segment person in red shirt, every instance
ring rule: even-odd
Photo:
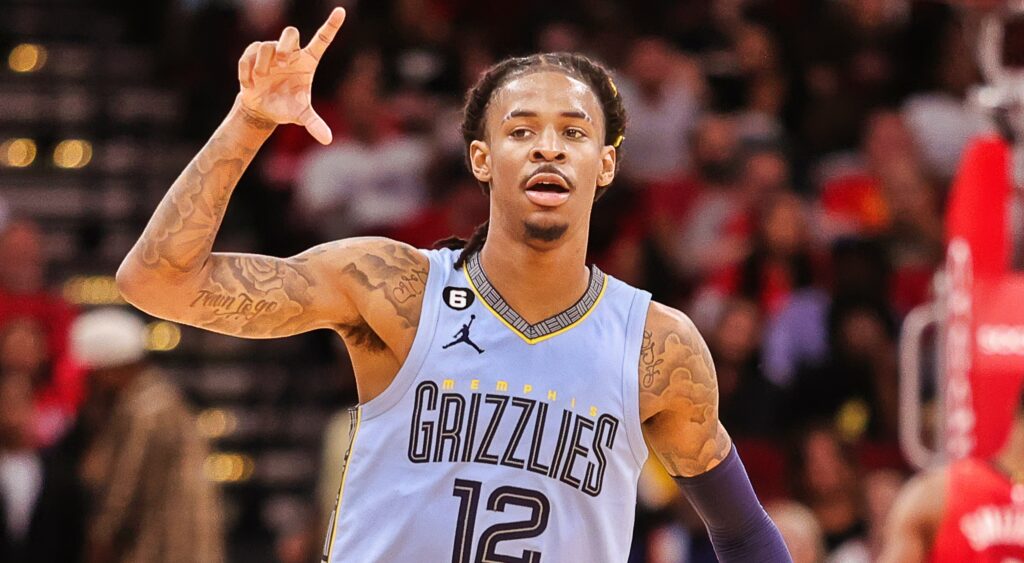
[[[966,458],[916,476],[905,485],[889,516],[888,536],[879,563],[911,563],[916,562],[943,563],[1018,563],[1024,560],[1024,392],[1022,394],[1007,442],[992,459]]]
[[[0,231],[0,331],[9,329],[18,322],[27,325],[34,331],[41,331],[47,360],[52,367],[44,377],[34,381],[36,409],[36,438],[40,446],[51,445],[61,436],[73,419],[83,395],[82,370],[68,357],[68,334],[76,313],[76,309],[59,295],[49,291],[45,282],[46,261],[39,229],[31,222],[19,219],[11,222]]]

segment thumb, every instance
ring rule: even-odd
[[[301,122],[309,133],[312,136],[319,142],[324,145],[329,145],[333,139],[333,135],[329,127],[323,119],[316,112],[310,105],[303,113]]]

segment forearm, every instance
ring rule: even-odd
[[[157,208],[143,233],[123,262],[118,273],[119,284],[142,278],[147,279],[158,278],[176,280],[196,275],[210,255],[214,239],[223,219],[228,201],[238,181],[260,147],[273,131],[275,124],[250,117],[237,102],[208,142],[178,177]]]
[[[705,524],[716,553],[721,561],[729,563],[763,562],[780,563],[791,563],[791,558],[779,531],[763,509],[754,492],[738,454],[734,448],[721,463],[713,469],[695,477],[679,477],[675,479]]]

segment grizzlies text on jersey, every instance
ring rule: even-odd
[[[419,326],[410,353],[390,386],[379,396],[358,407],[341,488],[324,549],[324,562],[436,562],[621,563],[627,560],[632,533],[638,475],[647,455],[639,421],[638,362],[650,295],[608,276],[593,266],[588,291],[572,308],[531,326],[507,305],[485,276],[477,253],[469,258],[465,268],[453,268],[458,251],[445,249],[428,252],[430,267]]]

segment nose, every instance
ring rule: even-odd
[[[536,162],[563,162],[567,159],[565,151],[557,132],[551,127],[545,129],[543,133],[537,137],[537,142],[531,153],[531,161]]]

